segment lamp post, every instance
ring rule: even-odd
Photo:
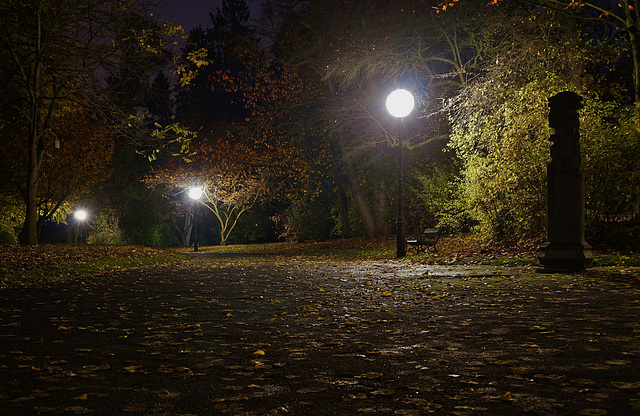
[[[84,223],[88,215],[86,211],[82,210],[78,210],[74,212],[74,217],[76,221],[76,229],[74,241],[74,244],[77,244],[78,236],[78,231],[80,231],[80,242],[82,242]]]
[[[400,124],[398,158],[398,201],[396,227],[396,258],[400,258],[406,256],[406,248],[404,222],[403,182],[403,162],[402,158],[403,154],[404,140],[405,131],[403,119],[410,114],[414,108],[415,102],[413,95],[408,91],[404,89],[397,89],[390,93],[386,100],[386,107],[388,111],[392,116],[400,119]]]
[[[198,239],[197,216],[197,210],[199,206],[198,202],[201,197],[203,193],[202,189],[198,187],[193,187],[189,189],[188,196],[193,199],[194,207],[193,217],[194,237],[194,252],[198,252]]]

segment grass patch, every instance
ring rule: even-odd
[[[597,255],[594,257],[593,266],[597,267],[618,266],[627,266],[640,267],[640,254],[636,253],[629,253],[627,254],[609,254]]]
[[[512,247],[504,244],[490,244],[471,235],[467,236],[444,236],[438,244],[438,252],[430,251],[417,254],[409,251],[405,260],[431,264],[507,266],[534,266],[538,265],[537,254],[538,242],[529,242]],[[358,238],[344,239],[322,242],[294,243],[278,243],[201,247],[200,250],[206,252],[270,254],[290,254],[349,258],[353,259],[386,260],[395,259],[396,241],[394,237],[379,237],[371,239]],[[611,253],[603,254],[595,251],[593,267],[612,266],[633,266],[640,267],[640,253]],[[180,251],[192,251],[192,248],[185,248]]]
[[[551,292],[566,289],[584,281],[584,275],[571,275],[561,274],[555,275],[532,273],[534,272],[511,275],[473,276],[462,276],[448,277],[434,276],[428,279],[432,291],[442,296],[449,295],[466,297],[471,296],[482,296],[491,295],[495,296],[510,295],[524,291],[547,291]]]
[[[38,281],[55,280],[73,277],[85,274],[92,274],[126,268],[152,266],[177,262],[188,261],[189,257],[174,250],[165,250],[134,246],[75,245],[43,245],[33,246],[1,245],[0,250],[0,285],[10,285],[23,284]]]
[[[294,243],[284,242],[260,244],[242,245],[216,246],[201,247],[200,251],[207,252],[269,254],[280,255],[291,254],[300,255],[370,259],[389,259],[395,257],[395,239],[387,237],[380,237],[371,239],[356,238],[335,240],[322,242],[312,242]],[[192,251],[192,249],[181,249],[180,251]]]
[[[53,280],[126,268],[152,266],[187,261],[192,258],[185,253],[191,252],[193,248],[169,249],[155,249],[137,246],[82,245],[61,245],[32,246],[0,245],[0,286],[12,285],[45,280]],[[201,247],[202,252],[317,256],[355,261],[360,260],[390,260],[395,258],[395,237],[380,237],[372,239],[355,238],[320,242],[296,243],[279,243]],[[510,248],[503,245],[480,243],[472,237],[466,239],[460,236],[442,238],[437,251],[410,255],[401,260],[408,263],[443,265],[521,266],[537,266],[535,244]],[[638,274],[640,266],[640,253],[612,253],[600,254],[596,251],[593,265],[595,270],[627,278]]]

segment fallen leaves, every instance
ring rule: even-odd
[[[381,378],[383,375],[382,373],[373,371],[371,372],[370,372],[362,374],[359,376],[360,378],[373,379]]]
[[[611,384],[616,387],[620,389],[640,389],[640,381],[636,382],[618,382],[612,381]]]
[[[464,415],[485,414],[568,414],[625,414],[640,409],[640,383],[634,375],[640,338],[640,324],[635,323],[639,288],[589,277],[518,275],[477,268],[383,262],[349,262],[300,257],[201,257],[192,263],[151,272],[131,271],[37,289],[11,288],[0,295],[0,348],[0,377],[17,381],[0,391],[0,403],[16,409],[32,409],[37,402],[41,411],[56,414],[121,414],[206,414],[214,409],[216,414],[329,414]],[[46,331],[40,334],[32,313],[43,313]]]

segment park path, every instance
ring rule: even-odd
[[[640,415],[640,288],[637,283],[607,279],[602,276],[540,276],[522,268],[439,266],[390,261],[358,261],[313,257],[198,253],[193,261],[177,265],[128,270],[76,279],[0,290],[0,415],[77,414],[110,415],[516,415]]]

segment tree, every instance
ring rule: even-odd
[[[632,80],[633,101],[635,105],[635,118],[636,128],[640,133],[640,18],[637,0],[626,0],[618,3],[603,1],[590,1],[552,0],[548,1],[534,2],[534,4],[580,19],[586,23],[595,22],[612,26],[619,32],[617,41],[628,41],[631,51],[631,57],[633,65]]]
[[[71,208],[70,204],[87,195],[90,190],[109,176],[113,146],[113,138],[108,135],[104,127],[92,125],[86,118],[82,108],[75,107],[59,108],[53,117],[50,133],[56,144],[52,152],[43,154],[40,166],[38,186],[36,191],[37,199],[37,229],[39,238],[43,226],[47,221],[64,222]],[[5,134],[0,139],[0,160],[4,174],[12,185],[11,193],[20,197],[25,202],[28,152],[24,141],[19,140],[23,133],[19,130],[10,132],[5,128]]]
[[[606,39],[613,42],[628,42],[630,48],[633,67],[632,80],[633,101],[635,105],[635,118],[636,128],[640,133],[640,14],[637,0],[627,0],[619,2],[613,2],[606,0],[587,1],[583,0],[540,0],[523,2],[527,10],[532,7],[540,7],[563,14],[568,18],[563,24],[567,31],[577,33],[576,18],[586,25],[601,26],[591,28],[592,35],[598,32],[603,32],[601,25],[607,25],[613,27],[616,33],[612,34],[615,39]],[[439,4],[438,11],[450,10],[460,0],[447,0]],[[495,6],[502,0],[492,0],[488,3]],[[593,36],[592,41],[597,41],[598,36]]]
[[[7,0],[0,5],[0,42],[2,58],[0,74],[3,88],[8,98],[3,101],[2,113],[5,124],[21,126],[22,139],[26,143],[28,164],[24,192],[26,211],[22,237],[24,243],[36,245],[38,213],[37,193],[44,156],[52,148],[53,140],[51,132],[58,109],[73,102],[92,109],[86,113],[94,124],[107,124],[119,129],[131,122],[131,114],[118,108],[109,100],[113,95],[101,94],[105,86],[102,77],[117,74],[119,81],[138,75],[131,63],[134,59],[150,61],[149,57],[158,55],[166,44],[157,34],[158,30],[148,30],[152,25],[140,25],[141,21],[148,22],[148,17],[131,20],[131,16],[149,16],[147,6],[123,0],[29,0],[25,1]],[[147,53],[129,53],[129,48],[136,48]],[[111,86],[125,84],[112,82]]]
[[[213,212],[219,223],[220,227],[220,245],[226,245],[229,237],[242,215],[252,208],[260,197],[264,195],[264,185],[265,179],[257,175],[249,175],[237,172],[233,173],[225,172],[227,173],[213,173],[207,176],[205,183],[205,190],[204,195],[207,201],[200,201],[203,205]]]
[[[311,123],[296,123],[298,136],[310,138],[318,136],[329,145],[324,157],[329,160],[327,172],[333,177],[339,195],[345,182],[357,207],[366,236],[388,233],[389,229],[388,196],[395,183],[388,180],[398,146],[398,130],[383,106],[384,99],[397,83],[408,85],[422,93],[432,81],[456,78],[463,69],[460,50],[455,50],[457,58],[449,59],[437,48],[445,43],[442,28],[434,23],[434,14],[429,6],[420,2],[405,2],[401,8],[396,4],[372,1],[351,2],[333,1],[307,2],[289,11],[289,16],[277,37],[277,57],[284,67],[296,68],[298,72],[306,74],[304,80],[313,79],[321,92],[309,108],[311,113],[301,119]],[[410,147],[422,146],[433,138],[420,122],[413,122]],[[332,197],[345,219],[344,197]]]
[[[247,77],[244,63],[240,57],[244,50],[253,48],[259,41],[248,26],[249,8],[244,0],[222,0],[222,8],[217,7],[215,13],[210,12],[209,17],[210,26],[206,27],[198,26],[190,32],[186,45],[182,52],[182,59],[177,69],[180,80],[181,88],[178,94],[178,117],[186,124],[198,128],[204,125],[210,126],[215,123],[233,122],[247,115],[238,95],[227,88],[221,74],[231,74],[235,77]]]
[[[220,170],[214,165],[209,163],[200,164],[196,162],[191,164],[174,161],[173,166],[155,170],[155,172],[147,178],[147,184],[158,189],[162,188],[168,197],[179,198],[184,205],[190,203],[185,196],[189,189],[196,187],[203,189],[204,199],[197,202],[211,211],[219,222],[220,244],[225,246],[239,219],[252,208],[261,197],[265,196],[266,179],[259,170],[245,171],[224,169]]]
[[[492,56],[483,74],[475,78],[450,101],[452,132],[449,147],[455,151],[462,164],[459,185],[460,204],[484,236],[499,239],[517,239],[542,234],[546,224],[546,166],[549,160],[548,98],[561,91],[569,90],[578,92],[585,98],[581,121],[581,145],[584,157],[583,169],[587,185],[587,211],[592,225],[597,217],[619,218],[629,214],[634,186],[638,186],[637,175],[631,166],[637,166],[638,134],[630,134],[624,103],[611,99],[605,101],[597,95],[621,96],[614,86],[599,84],[591,69],[605,67],[607,56],[599,55],[599,49],[574,43],[570,32],[559,22],[557,14],[549,11],[532,11],[526,15],[518,14],[501,19],[503,30],[511,32],[511,44]],[[628,163],[614,159],[624,149]],[[449,212],[448,220],[457,214]]]

